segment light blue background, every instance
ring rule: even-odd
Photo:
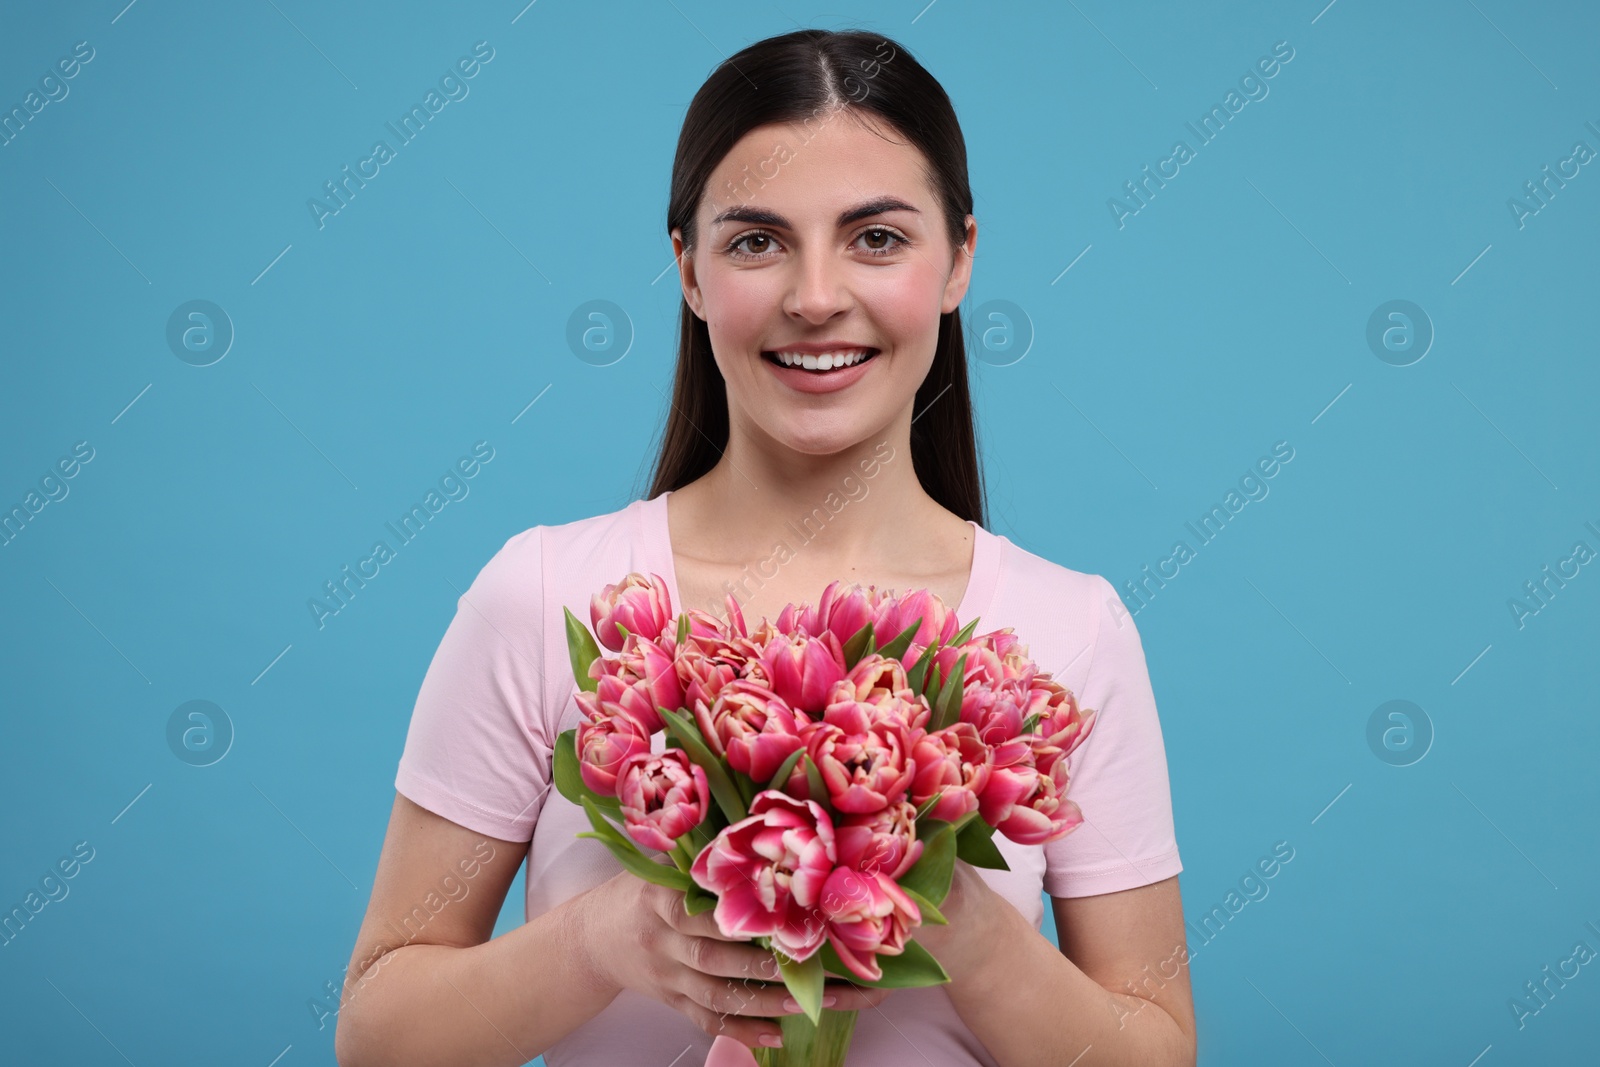
[[[1589,964],[1520,1029],[1507,1002],[1584,942],[1600,952],[1600,861],[1596,860],[1600,566],[1590,563],[1519,629],[1507,602],[1581,540],[1600,551],[1595,310],[1600,164],[1589,164],[1520,229],[1506,202],[1581,140],[1600,151],[1600,20],[1590,5],[1463,2],[989,5],[743,3],[337,5],[109,0],[0,14],[0,108],[9,111],[81,39],[96,55],[0,154],[4,247],[0,502],[8,509],[82,439],[96,455],[0,555],[6,625],[0,907],[14,907],[74,842],[89,840],[96,856],[0,955],[5,1059],[82,1064],[332,1064],[333,1032],[307,1006],[345,966],[373,879],[411,703],[460,592],[513,532],[620,508],[642,490],[670,379],[678,297],[663,220],[674,139],[690,95],[723,55],[800,24],[871,27],[900,40],[947,86],[965,126],[982,237],[968,315],[1003,299],[1029,350],[974,351],[973,376],[995,531],[1057,562],[1123,583],[1157,561],[1278,440],[1295,458],[1137,614],[1163,721],[1190,923],[1200,921],[1279,840],[1296,856],[1208,945],[1190,931],[1204,1065],[1577,1063],[1600,1040],[1600,964]],[[396,560],[319,631],[305,604],[481,439],[496,457]],[[469,86],[320,230],[305,205],[481,39],[496,51]],[[1282,39],[1295,58],[1122,229],[1106,205]],[[237,733],[224,760],[196,769],[167,748],[167,719],[194,698],[220,704]],[[1365,337],[1373,310],[1395,298],[1420,304],[1437,334],[1425,358],[1402,368],[1378,359]],[[220,304],[237,332],[226,358],[195,368],[167,347],[168,316],[194,298]],[[634,335],[628,356],[604,368],[576,358],[565,340],[569,314],[592,298],[623,307]],[[1393,698],[1420,705],[1435,735],[1422,761],[1393,767],[1368,748],[1367,720]],[[520,877],[498,929],[521,921]]]

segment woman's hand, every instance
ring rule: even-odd
[[[773,954],[748,941],[723,937],[710,909],[693,916],[686,914],[683,893],[621,872],[586,895],[582,936],[592,972],[611,989],[633,989],[682,1013],[709,1036],[727,1035],[752,1048],[762,1044],[762,1037],[770,1035],[769,1046],[782,1036],[775,1018],[800,1011],[780,979]],[[823,994],[836,999],[829,1007],[842,1011],[860,1010],[876,1006],[892,991],[858,987],[830,975]]]
[[[947,925],[923,923],[913,929],[911,937],[938,960],[953,981],[959,981],[973,963],[993,951],[996,920],[1001,914],[997,909],[1014,907],[990,887],[975,868],[957,857],[954,866],[950,890],[943,901],[936,906],[948,921]]]

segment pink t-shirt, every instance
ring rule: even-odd
[[[552,787],[552,745],[580,717],[564,631],[563,606],[588,625],[590,595],[632,571],[659,574],[680,610],[664,493],[614,512],[558,525],[533,527],[508,539],[464,594],[421,685],[395,782],[398,791],[418,804],[471,830],[507,841],[528,841],[525,914],[528,921],[623,870],[601,842],[575,836],[590,828],[583,812]],[[1066,837],[1042,846],[1024,846],[994,835],[1010,871],[979,870],[984,879],[1038,930],[1044,915],[1042,892],[1059,898],[1097,895],[1151,884],[1180,873],[1163,740],[1139,635],[1108,580],[1054,564],[975,524],[972,574],[957,614],[962,625],[979,615],[978,633],[1011,625],[1034,660],[1100,716],[1089,737],[1070,757],[1070,798],[1080,805],[1086,821]],[[666,1062],[701,1063],[712,1041],[682,1013],[626,989],[606,1009],[543,1054],[550,1067],[658,1067]],[[995,1067],[995,1062],[960,1019],[942,986],[895,991],[876,1009],[859,1014],[848,1063],[853,1067],[908,1062]],[[654,748],[662,751],[666,734],[657,733]]]

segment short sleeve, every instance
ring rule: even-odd
[[[542,540],[539,526],[510,538],[458,599],[456,612],[429,665],[414,706],[395,781],[396,790],[423,807],[472,830],[506,841],[529,842],[551,778],[553,745],[541,713],[544,701]]]
[[[1182,870],[1175,834],[1164,743],[1140,635],[1112,586],[1103,576],[1094,575],[1096,632],[1087,677],[1078,696],[1079,707],[1096,709],[1097,718],[1088,738],[1070,755],[1068,797],[1081,808],[1085,821],[1063,838],[1045,844],[1046,863],[1043,890],[1053,897],[1091,896],[1143,886],[1169,878]]]

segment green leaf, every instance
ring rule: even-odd
[[[576,746],[576,727],[565,732],[558,737],[554,758],[554,776],[556,787],[561,795],[575,805],[580,804],[583,798],[587,798],[614,818],[621,818],[620,801],[614,797],[605,797],[590,790],[582,780]]]
[[[589,668],[592,662],[601,656],[599,647],[590,631],[568,608],[563,607],[566,623],[566,633],[572,670],[578,687],[584,691],[593,692],[597,690],[597,680],[589,677]]]
[[[752,778],[730,767],[729,773],[739,792],[747,808],[753,800],[757,791],[756,784]]]
[[[1011,870],[993,840],[994,828],[980,818],[971,822],[956,832],[957,857],[973,866],[999,870]]]
[[[815,1024],[819,1022],[822,1008],[821,1001],[825,982],[824,963],[820,953],[814,953],[805,961],[797,961],[790,958],[780,950],[772,950],[784,983],[807,1017]]]
[[[686,890],[694,884],[688,875],[676,868],[655,862],[644,855],[635,843],[604,818],[598,807],[585,798],[583,805],[591,823],[595,828],[594,832],[581,832],[575,836],[599,839],[607,846],[627,870],[646,881],[680,890]]]
[[[923,685],[922,694],[935,709],[935,718],[937,713],[936,705],[941,685],[940,670],[937,664],[932,664]]]
[[[957,849],[953,827],[948,823],[938,822],[924,842],[924,848],[916,863],[899,878],[900,888],[912,890],[936,904],[942,903],[948,894],[952,879]]]
[[[921,915],[921,920],[924,924],[943,925],[948,925],[948,921],[931,901],[917,892],[902,885],[901,889],[919,908]]]
[[[950,643],[952,645],[959,645],[964,643],[972,637],[980,617],[975,617],[953,637]]]
[[[914,818],[914,822],[920,822],[926,813],[934,807],[938,802],[944,790],[941,789],[929,798],[916,812]]]
[[[834,814],[825,782],[818,767],[808,754],[804,754],[804,764],[810,798],[822,806],[831,816]]]
[[[800,758],[805,754],[805,748],[798,748],[780,765],[767,787],[783,790],[787,781]]]
[[[915,691],[921,693],[925,692],[924,687],[924,682],[929,667],[932,662],[938,646],[937,642],[933,645],[928,646],[908,673],[909,686]]]
[[[877,652],[886,658],[898,660],[904,655],[922,622],[924,617],[920,617],[907,627],[881,649]]]
[[[964,669],[967,653],[962,653],[951,670],[949,678],[945,680],[941,687],[930,722],[930,732],[947,727],[958,721],[962,702],[964,683]]]
[[[744,801],[723,763],[708,747],[693,722],[686,716],[663,707],[657,707],[669,735],[679,743],[692,762],[702,767],[706,774],[710,791],[730,822],[738,822],[746,817],[747,811]]]
[[[870,621],[865,624],[845,642],[843,648],[847,670],[853,668],[870,649],[873,641],[873,626]]]
[[[679,615],[676,636],[676,643],[681,646],[686,640],[690,627],[690,621],[687,613],[683,613]]]
[[[883,976],[880,980],[874,981],[861,978],[845,966],[830,943],[825,943],[819,953],[828,972],[847,978],[854,984],[876,988],[916,988],[940,984],[950,981],[950,977],[931,954],[915,940],[907,940],[902,954],[890,956],[881,954],[876,957]]]
[[[1021,732],[1024,736],[1033,732],[1042,718],[1042,712],[1034,712],[1028,716],[1023,723],[1021,728]]]
[[[958,834],[964,830],[968,825],[977,820],[981,819],[981,809],[975,808],[955,821],[954,828]]]
[[[685,894],[686,913],[692,916],[714,908],[718,901],[715,895],[701,888],[698,884],[692,882]]]

